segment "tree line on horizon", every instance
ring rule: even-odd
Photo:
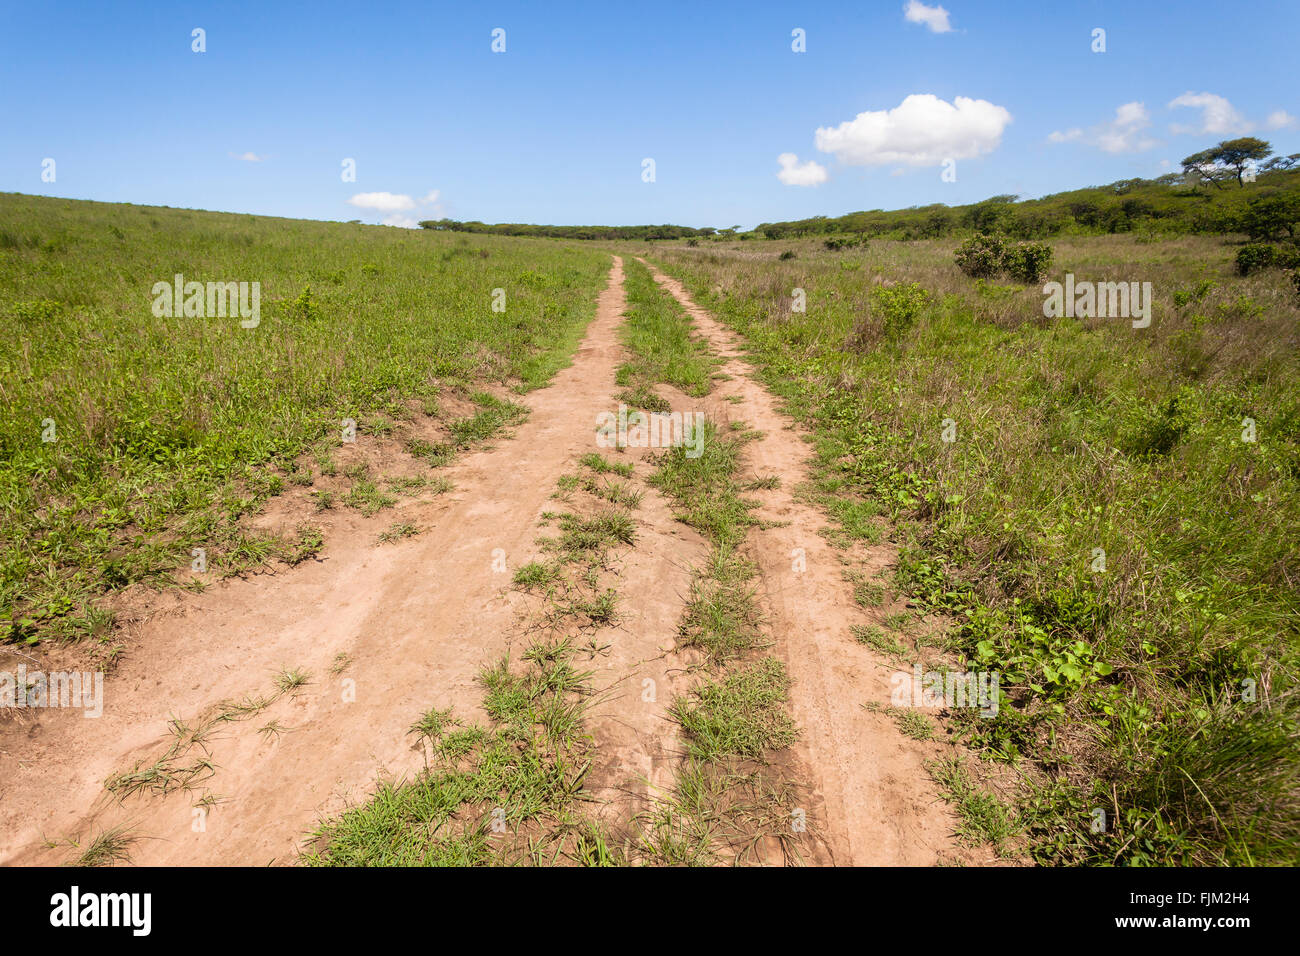
[[[477,221],[457,221],[449,219],[420,221],[419,225],[426,229],[497,235],[591,240],[631,240],[676,239],[712,236],[719,231],[711,227],[697,228],[674,225],[587,226],[542,225],[513,223],[489,224]]]
[[[1260,242],[1295,237],[1300,214],[1300,153],[1269,157],[1273,147],[1267,141],[1246,137],[1225,141],[1182,159],[1182,171],[1152,179],[1134,178],[1023,201],[1014,195],[998,195],[974,204],[951,206],[940,203],[900,210],[855,212],[839,217],[818,216],[803,220],[759,224],[750,234],[769,240],[821,235],[912,240],[975,234],[1003,234],[1021,240],[1046,238],[1062,234],[1098,234],[1139,231],[1173,234],[1212,234],[1245,233]]]
[[[510,223],[494,224],[446,219],[421,221],[425,229],[501,235],[586,240],[674,240],[787,239],[814,236],[913,240],[996,233],[1023,240],[1047,238],[1063,234],[1100,234],[1139,231],[1170,234],[1246,234],[1256,241],[1294,241],[1300,233],[1300,153],[1273,156],[1270,143],[1250,136],[1222,142],[1182,159],[1182,170],[1151,179],[1136,178],[1024,200],[1006,193],[971,204],[951,206],[941,203],[896,210],[859,211],[836,217],[816,216],[800,220],[762,223],[746,233],[737,226],[722,228],[671,225],[575,226]]]

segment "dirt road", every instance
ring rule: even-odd
[[[510,586],[511,572],[537,556],[537,526],[558,480],[582,453],[593,451],[596,414],[617,408],[615,372],[623,356],[617,330],[625,307],[622,262],[615,256],[607,289],[571,365],[525,399],[530,417],[489,448],[473,451],[442,471],[456,486],[446,495],[402,504],[399,516],[423,532],[393,544],[375,541],[394,513],[368,518],[347,510],[327,518],[324,558],[276,573],[229,580],[198,594],[157,594],[124,637],[128,652],[106,681],[103,717],[52,708],[0,726],[0,863],[52,865],[77,856],[69,843],[121,824],[134,834],[131,863],[188,865],[293,863],[316,823],[369,796],[380,778],[410,778],[423,767],[423,754],[407,731],[430,707],[451,708],[464,719],[483,719],[476,672],[522,639],[519,626],[528,598]],[[864,619],[822,530],[827,519],[791,493],[806,476],[807,446],[769,393],[752,379],[731,335],[692,303],[675,281],[656,277],[686,308],[734,377],[698,401],[665,389],[677,410],[703,409],[720,422],[742,419],[765,436],[747,446],[749,471],[782,476],[781,488],[755,493],[771,526],[753,529],[750,544],[761,572],[759,599],[792,678],[792,712],[803,731],[797,754],[832,861],[841,864],[930,864],[951,847],[951,821],[922,768],[927,749],[901,735],[887,716],[863,708],[868,701],[888,704],[890,665],[848,636],[851,624]],[[587,785],[605,819],[626,821],[670,780],[680,749],[666,704],[690,683],[689,659],[674,652],[674,639],[693,572],[708,551],[696,533],[674,521],[667,503],[650,488],[638,510],[637,547],[623,558],[620,625],[602,638],[609,650],[592,663],[604,701],[590,719],[596,757]],[[150,768],[175,738],[168,721],[192,723],[227,702],[275,693],[274,676],[287,670],[309,674],[308,682],[261,708],[252,719],[223,723],[203,746],[172,761],[211,761],[198,771],[203,790],[149,788],[119,800],[105,790],[105,780],[135,767]],[[629,453],[641,478],[650,471],[641,451]],[[648,678],[658,689],[651,701],[640,691]],[[792,556],[802,548],[804,571],[793,571]]]

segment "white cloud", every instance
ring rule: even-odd
[[[1269,129],[1274,130],[1293,127],[1297,125],[1297,119],[1289,114],[1284,110],[1278,110],[1269,114],[1266,120],[1265,124]]]
[[[403,194],[395,194],[388,192],[357,193],[346,201],[356,207],[388,212],[413,209],[416,204],[411,196]]]
[[[952,32],[952,28],[949,21],[949,12],[942,6],[931,7],[917,0],[908,0],[904,7],[904,17],[909,22],[923,24],[933,32],[938,33]]]
[[[389,192],[381,192],[359,193],[346,200],[349,204],[361,208],[392,213],[411,210],[420,205],[433,206],[436,212],[441,191],[434,189],[418,200],[407,194],[396,194]],[[387,222],[391,225],[399,223]]]
[[[786,185],[799,186],[815,186],[827,181],[828,175],[825,168],[811,159],[801,165],[796,154],[787,152],[778,155],[778,162],[781,167],[777,174],[778,179]]]
[[[1076,127],[1063,131],[1055,131],[1050,134],[1048,138],[1050,142],[1056,143],[1060,143],[1080,140],[1083,136],[1083,129]]]
[[[1156,141],[1143,135],[1142,131],[1150,127],[1150,117],[1143,103],[1136,101],[1118,106],[1114,120],[1099,127],[1096,142],[1097,146],[1104,151],[1112,154],[1144,151],[1157,145]]]
[[[1149,125],[1150,118],[1144,104],[1140,100],[1120,105],[1117,109],[1114,125],[1127,128],[1136,125]]]
[[[951,104],[931,94],[911,94],[892,110],[864,112],[834,128],[818,128],[814,136],[817,149],[834,155],[848,165],[882,165],[935,166],[949,159],[973,158],[996,149],[1005,128],[1013,119],[1008,110],[987,101],[958,96]]]
[[[263,162],[266,157],[260,156],[250,151],[242,154],[236,154],[230,153],[231,157],[242,161],[253,162]]]
[[[1142,102],[1135,101],[1118,106],[1114,119],[1085,130],[1075,127],[1050,133],[1047,140],[1052,143],[1083,142],[1113,154],[1144,151],[1155,146],[1157,142],[1142,133],[1151,125],[1149,113]]]
[[[1197,126],[1171,125],[1170,130],[1176,134],[1191,133],[1196,134],[1243,135],[1251,131],[1251,125],[1232,105],[1225,97],[1209,93],[1193,93],[1189,91],[1170,101],[1169,108],[1185,107],[1202,110],[1201,124]]]
[[[419,222],[415,218],[403,215],[400,213],[393,213],[382,220],[383,225],[414,229],[419,227]]]

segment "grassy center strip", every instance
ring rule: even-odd
[[[740,496],[746,485],[738,476],[740,447],[755,436],[751,433],[723,434],[707,419],[690,447],[703,447],[699,457],[688,456],[685,446],[662,453],[650,482],[672,498],[678,519],[703,533],[712,545],[709,557],[697,575],[679,632],[679,644],[702,651],[704,677],[690,692],[673,700],[668,713],[681,727],[688,753],[672,787],[643,818],[642,850],[650,862],[671,865],[704,865],[798,860],[807,821],[794,787],[769,762],[773,754],[795,743],[799,732],[787,710],[789,681],[784,664],[776,656],[754,656],[767,642],[751,582],[757,570],[743,550],[747,530],[758,522],[752,513],[756,503]]]
[[[632,407],[651,412],[671,412],[671,403],[653,389],[657,383],[667,383],[696,398],[708,394],[712,387],[711,377],[716,365],[703,340],[694,335],[690,319],[675,300],[662,294],[647,267],[631,257],[624,258],[628,312],[620,334],[631,355],[617,371],[616,384],[623,389],[619,399]]]

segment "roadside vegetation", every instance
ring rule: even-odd
[[[0,640],[21,642],[108,634],[112,620],[102,598],[138,581],[163,584],[191,566],[197,548],[214,574],[229,574],[305,555],[299,543],[252,530],[244,519],[257,514],[271,497],[338,472],[335,456],[350,421],[359,435],[400,440],[409,453],[434,468],[523,416],[524,408],[502,395],[542,386],[571,356],[607,274],[609,258],[593,249],[508,239],[4,194],[0,199],[0,312],[9,328],[0,355]],[[261,282],[261,316],[256,328],[242,328],[238,317],[156,317],[152,310],[154,282],[171,283],[177,273],[187,282]],[[393,494],[361,464],[346,495],[318,488],[318,511],[341,504],[372,513],[392,504]],[[505,312],[493,312],[493,289],[504,290]]]
[[[876,243],[830,249],[819,239],[774,243],[759,256],[751,243],[659,246],[653,254],[701,303],[745,338],[767,383],[815,433],[818,495],[850,503],[827,511],[850,530],[864,508],[887,517],[900,552],[895,584],[923,610],[950,618],[948,644],[972,669],[1000,671],[1004,699],[996,719],[954,715],[953,725],[982,756],[1026,770],[1017,819],[1040,862],[1111,864],[1278,864],[1300,857],[1300,702],[1296,690],[1300,621],[1296,536],[1300,520],[1300,302],[1280,271],[1238,272],[1232,246],[1212,238],[1116,236],[1055,239],[1046,278],[1152,282],[1155,302],[1151,327],[1136,330],[1127,319],[1044,319],[1039,288],[964,275],[954,260],[955,241]],[[792,309],[796,288],[806,291],[806,313]]]

